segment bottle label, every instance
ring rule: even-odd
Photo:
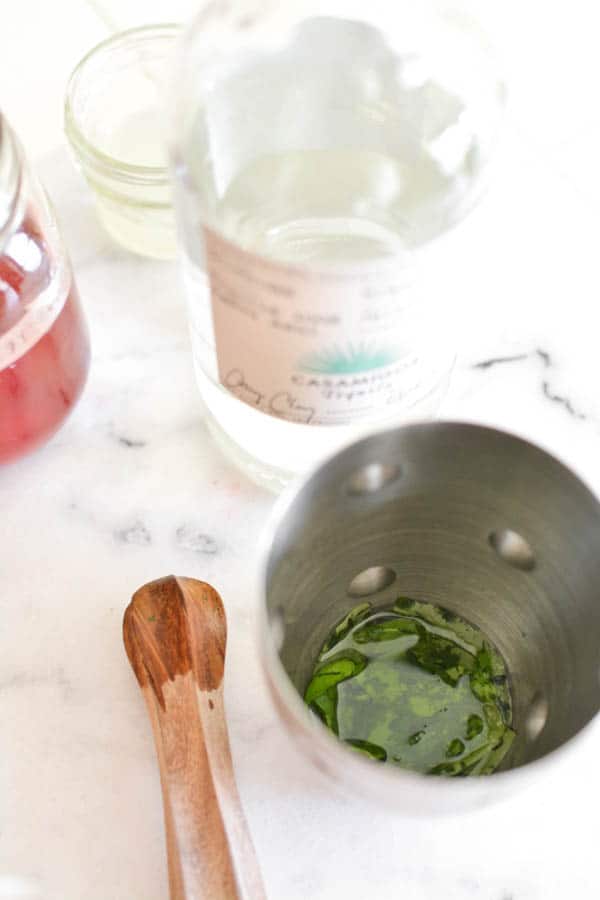
[[[344,425],[393,415],[415,402],[432,387],[423,374],[434,375],[431,363],[424,367],[425,309],[416,296],[410,270],[393,259],[338,269],[308,269],[265,258],[241,249],[210,229],[205,229],[206,262],[210,288],[219,377],[221,384],[238,399],[260,411],[291,422],[315,425]]]

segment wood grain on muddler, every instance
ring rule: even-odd
[[[160,769],[164,809],[171,900],[264,900],[265,895],[259,868],[235,784],[224,711],[223,679],[227,629],[222,599],[209,584],[188,578],[169,576],[142,586],[134,595],[124,615],[123,632],[126,651],[145,698],[152,725]]]

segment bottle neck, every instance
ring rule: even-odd
[[[13,225],[18,211],[23,174],[21,151],[14,134],[5,117],[0,112],[0,250],[4,244],[7,237],[11,234]]]

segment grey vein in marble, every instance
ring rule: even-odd
[[[532,352],[493,357],[473,363],[471,369],[484,371],[500,365],[524,362],[532,358],[540,361],[544,369],[553,369],[553,361],[551,355],[545,350],[541,348],[537,348]],[[541,381],[541,390],[544,397],[553,403],[563,408],[568,415],[575,419],[582,421],[588,421],[590,417],[576,407],[568,396],[555,392],[547,378]]]
[[[114,537],[117,542],[127,544],[132,544],[140,546],[146,546],[152,543],[151,535],[144,523],[137,519],[133,524],[122,529],[119,529],[113,532]]]
[[[66,676],[63,667],[60,666],[55,669],[45,674],[37,674],[28,670],[18,671],[6,676],[0,676],[0,693],[10,690],[21,689],[44,686],[58,686],[64,698],[67,698],[72,692],[72,685]]]
[[[520,354],[490,358],[473,364],[471,368],[475,369],[486,370],[501,364],[523,361],[529,358],[529,354],[525,353]]]
[[[569,415],[579,420],[586,421],[588,418],[587,414],[581,412],[574,407],[571,401],[568,397],[553,392],[547,380],[542,381],[542,392],[545,397],[552,402],[564,408]]]
[[[111,423],[108,430],[109,437],[115,441],[120,445],[129,449],[138,449],[147,446],[148,441],[132,436],[117,428]]]
[[[543,364],[547,368],[552,366],[552,359],[550,354],[545,350],[539,347],[532,351],[493,357],[473,363],[471,368],[477,370],[486,370],[496,366],[518,362],[522,362],[532,358],[538,358]]]
[[[114,436],[118,443],[128,448],[142,448],[148,445],[146,441],[129,438],[123,435],[115,435]]]
[[[217,554],[219,549],[216,541],[209,535],[192,525],[186,524],[177,528],[175,537],[177,545],[183,549],[188,550],[201,555],[213,555]]]
[[[552,366],[552,358],[548,352],[540,348],[536,348],[535,353],[541,360],[544,366],[547,368]]]

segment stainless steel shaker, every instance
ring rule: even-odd
[[[279,505],[267,534],[261,588],[264,601],[262,631],[263,658],[272,695],[287,727],[312,759],[338,783],[348,782],[376,800],[423,812],[472,806],[499,797],[551,763],[596,714],[600,705],[600,503],[564,465],[542,450],[510,434],[468,424],[430,423],[406,426],[365,439],[331,458]],[[365,759],[343,746],[306,708],[301,697],[322,642],[333,625],[362,597],[378,608],[390,605],[400,594],[447,607],[480,628],[504,655],[510,674],[516,740],[500,771],[488,777],[455,779],[425,776]]]

